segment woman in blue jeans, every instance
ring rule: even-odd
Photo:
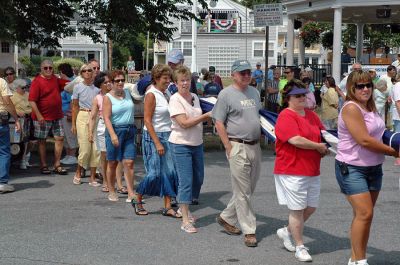
[[[203,114],[200,105],[199,100],[196,94],[190,92],[191,76],[190,70],[186,67],[180,65],[174,72],[173,77],[178,89],[178,93],[175,93],[170,99],[169,106],[169,110],[172,121],[171,134],[169,138],[174,162],[178,177],[178,194],[177,199],[181,209],[177,211],[182,213],[182,221],[181,230],[190,233],[196,233],[197,229],[194,226],[194,218],[190,215],[189,206],[193,198],[198,198],[204,177],[203,144],[203,127],[202,123],[210,118],[211,112]]]
[[[134,159],[136,155],[135,148],[134,104],[133,100],[128,89],[124,89],[125,77],[124,72],[118,70],[111,73],[113,86],[111,91],[104,96],[103,103],[103,117],[106,128],[107,128],[105,136],[107,154],[106,154],[108,162],[107,167],[107,176],[109,192],[108,199],[111,201],[118,201],[118,196],[115,190],[116,170],[118,162],[122,161],[124,168],[124,174],[128,192],[128,197],[125,202],[131,202],[134,197],[134,185],[133,181],[134,171]]]
[[[177,187],[178,186],[177,177],[168,140],[171,132],[171,120],[168,108],[168,101],[165,92],[171,81],[172,70],[168,65],[158,64],[153,67],[151,74],[151,84],[149,84],[144,100],[144,124],[142,141],[143,149],[143,159],[147,175],[137,187],[137,200],[134,205],[136,215],[148,215],[147,211],[142,207],[142,195],[157,196],[164,197],[164,207],[162,211],[163,215],[177,218],[181,217],[171,206],[171,197],[176,197]]]

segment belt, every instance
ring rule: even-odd
[[[78,109],[81,111],[87,112],[91,112],[91,109],[83,108]]]
[[[254,145],[258,143],[259,142],[258,140],[250,141],[246,141],[241,139],[235,138],[229,138],[229,140],[234,142],[241,143],[249,145]]]

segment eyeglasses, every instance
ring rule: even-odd
[[[26,86],[21,87],[22,90],[28,89],[30,87]]]
[[[102,84],[109,86],[107,85],[111,85],[111,81],[107,81],[109,82],[105,82]]]
[[[361,90],[363,90],[366,86],[368,89],[372,88],[373,84],[371,83],[362,83],[360,84],[356,84],[355,87],[356,89]]]
[[[301,98],[307,96],[304,94],[298,94],[293,96],[295,96],[295,98]]]
[[[124,83],[125,81],[125,79],[116,79],[112,81],[115,83]]]
[[[43,70],[47,71],[48,70],[53,70],[53,67],[49,66],[45,66],[44,65]]]
[[[194,102],[195,100],[194,96],[192,96],[191,103],[192,106],[194,106]]]
[[[243,70],[245,71],[241,71],[239,72],[241,76],[251,75],[251,71],[249,70]]]
[[[285,71],[284,74],[290,74],[292,72],[288,71]]]
[[[4,74],[7,76],[15,75],[14,74],[13,72],[9,72],[9,73]]]
[[[95,70],[100,70],[100,67],[91,67]]]
[[[89,73],[93,71],[92,69],[85,69],[80,72],[83,73],[89,72]]]

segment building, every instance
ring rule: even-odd
[[[265,57],[265,28],[253,28],[254,20],[252,10],[245,7],[231,0],[219,0],[213,5],[209,4],[209,10],[198,8],[198,14],[203,23],[197,23],[197,41],[196,45],[197,61],[197,70],[211,66],[215,66],[218,74],[222,76],[229,76],[231,66],[234,60],[241,59],[247,59],[255,67],[256,62],[260,62],[264,65]],[[185,57],[185,65],[191,67],[192,57],[192,25],[191,21],[179,20],[175,20],[173,25],[179,29],[174,34],[171,41],[167,43],[161,42],[154,44],[154,63],[165,63],[168,52],[172,49],[181,49]],[[278,35],[277,26],[269,27],[269,44],[268,65],[277,64],[278,52]]]

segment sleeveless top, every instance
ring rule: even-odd
[[[169,111],[168,108],[168,102],[164,94],[152,85],[148,91],[144,94],[152,93],[155,97],[155,107],[152,119],[152,124],[154,128],[155,132],[167,132],[171,131],[171,124],[172,124]],[[147,130],[146,126],[144,126],[144,130]]]
[[[339,115],[338,120],[338,135],[339,139],[336,158],[339,161],[344,162],[350,165],[359,166],[373,166],[381,164],[384,162],[384,154],[377,153],[369,150],[363,147],[357,143],[348,130],[342,118],[342,111],[345,106],[349,104],[355,104],[359,108],[362,113],[369,135],[382,143],[382,136],[385,130],[385,124],[379,114],[375,112],[369,112],[362,109],[359,105],[352,101],[347,101],[344,105]]]
[[[129,91],[128,89],[124,89],[125,95],[124,99],[120,99],[116,98],[109,93],[105,94],[110,100],[112,105],[112,109],[111,122],[114,125],[133,125],[134,121],[134,104]]]

